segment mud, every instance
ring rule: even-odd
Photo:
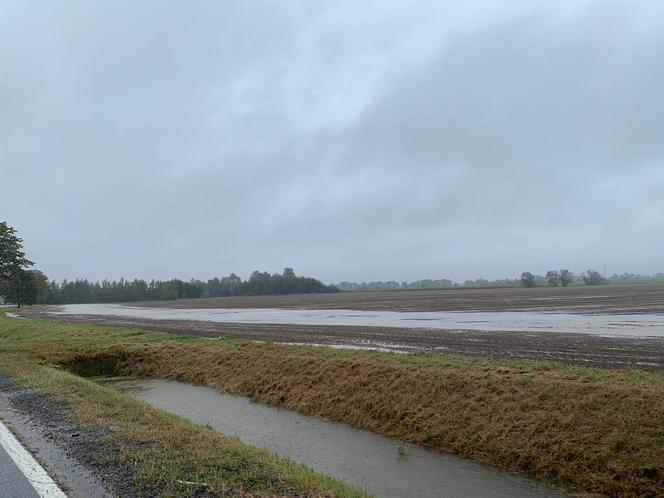
[[[516,288],[473,289],[469,288],[409,291],[343,292],[332,294],[317,294],[274,296],[257,296],[199,299],[186,299],[174,301],[156,301],[127,304],[137,306],[196,309],[203,308],[268,308],[415,311],[530,311],[593,314],[664,314],[664,285],[609,285],[603,286]]]
[[[531,332],[406,329],[383,327],[315,326],[222,323],[180,320],[158,320],[92,315],[52,315],[46,306],[22,313],[26,316],[51,319],[66,322],[102,324],[169,332],[173,334],[213,338],[227,337],[241,339],[297,344],[314,344],[375,349],[413,353],[422,352],[503,359],[519,359],[542,360],[601,367],[630,367],[659,370],[664,369],[664,338],[628,338],[596,336],[587,334]]]
[[[71,304],[50,312],[56,315],[97,315],[160,320],[189,320],[203,322],[314,326],[340,326],[452,330],[546,332],[576,333],[632,337],[664,337],[664,315],[612,315],[506,311],[496,312],[403,311],[329,310],[268,308],[196,309],[135,307],[117,304]]]
[[[664,337],[614,337],[576,333],[541,332],[525,330],[477,331],[457,329],[435,330],[424,327],[410,329],[381,326],[368,326],[219,323],[195,320],[191,315],[185,319],[157,320],[148,318],[96,315],[53,315],[59,307],[40,307],[20,312],[24,316],[71,322],[93,323],[167,331],[175,334],[214,338],[227,336],[232,338],[298,344],[329,345],[409,352],[427,352],[478,357],[543,360],[602,367],[630,367],[664,370]],[[664,285],[608,286],[565,288],[452,289],[446,290],[364,292],[278,296],[261,296],[132,303],[126,306],[171,310],[219,310],[257,308],[312,310],[350,310],[422,312],[519,312],[545,314],[583,315],[588,318],[601,319],[614,316],[616,323],[664,320]],[[636,327],[635,333],[647,335],[647,327]],[[638,316],[634,321],[624,315]]]

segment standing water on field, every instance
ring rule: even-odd
[[[158,379],[120,379],[105,382],[156,407],[181,416],[200,424],[208,424],[223,434],[239,437],[243,442],[272,451],[280,455],[305,464],[315,470],[370,492],[379,497],[452,497],[456,498],[485,496],[500,497],[564,497],[565,493],[548,485],[451,455],[433,452],[414,445],[408,445],[407,455],[401,457],[397,444],[394,440],[349,426],[251,402],[248,398],[219,393],[213,389]]]
[[[319,325],[414,328],[450,330],[554,332],[631,337],[664,337],[664,315],[587,315],[560,313],[526,312],[388,311],[243,308],[186,309],[176,308],[149,308],[110,304],[76,304],[59,306],[57,311],[48,311],[55,315],[89,315],[112,316],[158,320],[176,320],[203,321],[224,323]]]

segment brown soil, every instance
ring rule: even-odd
[[[529,288],[457,289],[407,291],[345,292],[331,294],[309,294],[278,296],[250,296],[219,298],[187,299],[172,301],[154,301],[128,304],[138,306],[178,308],[275,308],[419,311],[546,311],[592,314],[664,314],[664,285],[610,285],[606,286],[584,286],[565,288]]]
[[[664,338],[628,338],[606,337],[583,334],[528,332],[455,331],[426,329],[408,329],[384,327],[318,326],[246,324],[175,320],[160,320],[92,315],[49,315],[47,306],[23,312],[24,316],[68,322],[89,323],[165,331],[180,335],[215,338],[224,337],[274,342],[334,345],[375,348],[409,352],[427,351],[436,353],[476,357],[545,360],[602,367],[631,367],[664,370]]]
[[[107,316],[75,315],[60,316],[49,314],[50,307],[40,307],[22,312],[26,316],[69,322],[92,323],[166,331],[177,334],[204,337],[228,337],[263,341],[368,347],[411,352],[423,351],[477,357],[547,360],[603,367],[632,367],[664,370],[664,338],[622,338],[563,333],[494,332],[488,331],[409,329],[383,327],[234,324],[178,320],[156,320]],[[275,296],[255,296],[128,303],[137,306],[202,309],[207,308],[276,308],[417,311],[529,311],[595,314],[664,314],[664,285],[619,286],[589,286],[566,288],[520,288],[363,292]]]

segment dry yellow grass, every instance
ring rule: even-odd
[[[416,356],[233,342],[222,344],[167,344],[112,349],[103,353],[117,359],[120,370],[134,375],[157,376],[211,386],[220,390],[254,397],[261,401],[337,421],[528,474],[582,490],[616,496],[664,496],[664,375],[638,371],[589,369],[577,367],[556,367],[546,364],[448,358],[426,355]],[[75,361],[91,358],[89,351],[76,356]],[[98,362],[98,352],[91,356]]]

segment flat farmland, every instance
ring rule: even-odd
[[[346,348],[363,348],[410,353],[425,352],[440,354],[507,359],[531,359],[605,367],[630,367],[664,370],[664,336],[661,324],[664,319],[664,285],[558,288],[508,289],[460,289],[421,291],[363,292],[277,296],[256,296],[133,303],[122,305],[80,305],[60,307],[40,307],[22,312],[25,316],[69,322],[91,323],[165,331],[180,335],[213,338],[232,338],[292,344],[310,344]],[[330,310],[329,316],[346,316],[339,310],[352,310],[359,314],[368,312],[418,315],[439,312],[446,316],[462,317],[480,315],[485,317],[480,327],[460,324],[432,328],[424,321],[398,326],[373,325],[372,315],[365,316],[362,325],[353,325],[353,315],[345,325],[326,325],[324,321],[317,323],[284,323],[288,318],[279,323],[265,323],[270,318],[260,318],[262,310],[294,314],[294,322],[310,310]],[[565,316],[567,321],[579,321],[571,331],[557,332],[555,327],[547,329],[537,319],[550,321]],[[534,318],[532,330],[524,329],[523,323],[511,331],[506,316]],[[598,319],[613,327],[609,333],[585,331],[583,327]],[[251,310],[257,310],[259,318],[249,322],[237,317]],[[625,337],[624,330],[635,327],[638,333]],[[654,321],[655,325],[645,326],[646,321]],[[503,328],[495,330],[500,319]],[[214,321],[221,315],[225,321]]]
[[[608,285],[602,286],[516,288],[475,289],[457,288],[440,290],[343,292],[332,294],[318,294],[271,296],[250,296],[219,298],[187,299],[175,301],[154,301],[131,304],[138,306],[198,309],[225,308],[268,308],[378,310],[393,311],[531,311],[592,314],[664,314],[664,285]]]

